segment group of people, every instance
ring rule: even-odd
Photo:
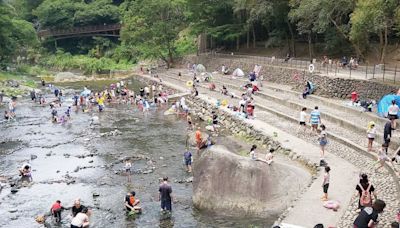
[[[260,161],[265,163],[269,165],[271,165],[273,161],[274,157],[273,153],[274,153],[275,150],[273,148],[269,149],[269,152],[265,155],[265,159],[260,158],[257,153],[256,151],[257,147],[257,145],[252,145],[252,146],[249,153],[250,157],[253,161]]]
[[[68,217],[70,220],[70,227],[73,228],[85,228],[89,227],[90,223],[89,218],[91,214],[91,210],[87,207],[81,204],[81,200],[80,199],[76,199],[71,209],[71,213]],[[59,200],[55,200],[57,201],[51,205],[50,212],[51,214],[56,223],[61,223],[62,219],[62,211],[66,209],[61,205],[61,201]],[[39,220],[37,219],[38,222],[44,222],[44,218]]]

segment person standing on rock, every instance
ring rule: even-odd
[[[310,123],[312,127],[312,132],[315,132],[317,134],[318,125],[321,124],[321,117],[320,117],[321,115],[319,109],[318,111],[318,106],[315,106],[314,110],[310,113]]]
[[[172,198],[173,200],[172,193],[172,188],[169,184],[168,181],[168,177],[164,177],[163,179],[163,183],[159,186],[159,201],[161,201],[161,211],[166,211],[171,212],[172,210]]]
[[[386,203],[383,201],[378,199],[373,203],[372,207],[365,207],[359,214],[354,222],[354,228],[364,228],[375,227],[378,223],[378,218],[379,214],[383,212],[384,208],[386,207]]]
[[[331,169],[329,168],[331,167],[327,166],[325,168],[325,172],[323,181],[322,185],[323,189],[323,196],[320,198],[324,201],[327,201],[328,199],[328,191],[330,180],[330,173],[329,173]]]
[[[325,130],[326,129],[325,125],[321,125],[321,131],[319,137],[319,143],[321,150],[321,160],[324,160],[325,147],[327,144],[328,143],[327,138],[327,134]]]
[[[197,154],[199,155],[200,150],[202,145],[202,140],[203,142],[202,135],[200,129],[202,128],[198,127],[196,132],[195,133],[195,138],[197,149]]]

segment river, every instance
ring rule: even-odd
[[[50,207],[56,200],[61,200],[64,207],[71,207],[74,200],[79,197],[84,205],[92,208],[91,227],[251,227],[256,226],[265,227],[275,220],[267,219],[233,218],[202,213],[193,208],[191,199],[192,191],[191,183],[176,183],[176,181],[189,179],[190,175],[186,173],[183,165],[182,156],[185,149],[186,129],[185,119],[174,116],[163,116],[164,108],[152,109],[149,113],[144,114],[131,106],[124,104],[107,105],[105,112],[100,114],[100,126],[94,127],[90,125],[91,114],[73,111],[71,120],[64,124],[55,124],[50,121],[51,112],[48,105],[43,107],[21,98],[18,102],[16,121],[4,122],[0,124],[0,176],[8,178],[10,182],[17,179],[17,169],[26,161],[33,166],[33,182],[21,188],[15,194],[11,193],[11,188],[7,183],[0,193],[0,227],[40,227],[34,220],[35,216],[48,212]],[[159,177],[168,176],[172,185],[174,195],[177,201],[173,206],[172,218],[166,218],[160,212],[158,198]],[[123,202],[125,194],[131,190],[135,191],[143,209],[143,213],[134,219],[125,217]],[[110,83],[108,80],[94,83],[70,83],[61,84],[67,93],[67,99],[58,112],[63,113],[72,102],[72,90],[81,90],[85,84],[91,89],[99,89]],[[120,174],[124,165],[122,161],[127,157],[132,157],[134,173],[131,184],[127,182],[126,177]],[[137,91],[143,83],[130,78],[130,87]],[[63,211],[63,219],[61,227],[69,227],[68,211]],[[117,129],[121,134],[113,135],[106,134]],[[47,94],[47,100],[53,99],[53,95]],[[52,227],[59,227],[52,224],[50,219],[46,219]],[[4,113],[4,104],[0,109]]]

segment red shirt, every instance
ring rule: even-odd
[[[61,204],[56,202],[56,203],[53,204],[51,208],[52,212],[53,211],[61,209]]]

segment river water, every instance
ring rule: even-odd
[[[129,105],[123,104],[108,105],[105,111],[99,115],[101,124],[94,127],[90,125],[91,114],[73,111],[71,120],[64,124],[55,124],[50,121],[51,112],[48,106],[43,107],[26,100],[20,100],[16,111],[17,115],[16,121],[0,123],[0,176],[8,178],[10,183],[18,179],[17,170],[25,161],[33,165],[33,182],[21,187],[15,194],[11,193],[10,184],[6,184],[0,194],[0,227],[40,227],[34,220],[35,216],[49,212],[50,205],[60,199],[64,207],[71,207],[74,199],[81,198],[82,204],[92,208],[91,227],[254,227],[268,227],[275,218],[267,219],[233,218],[202,213],[193,208],[191,199],[192,193],[192,183],[176,183],[176,181],[185,180],[191,176],[184,171],[182,156],[185,148],[186,130],[186,121],[176,116],[163,116],[163,108],[152,110],[145,115]],[[172,218],[166,218],[159,211],[158,193],[159,177],[168,176],[172,185],[174,195],[177,201],[173,206]],[[124,212],[124,197],[127,191],[135,190],[144,212],[135,218],[127,218]],[[120,172],[124,165],[122,161],[127,157],[132,157],[134,173],[130,184]],[[61,85],[64,88],[79,90],[87,83],[70,83]],[[88,84],[89,89],[99,89],[111,82],[104,81]],[[62,108],[57,109],[59,113],[63,113],[72,101],[70,92]],[[69,227],[68,211],[63,211],[62,227]],[[131,80],[129,86],[137,91],[142,82]],[[116,129],[122,133],[115,135],[106,134]],[[51,227],[60,227],[52,224],[51,220],[47,219]],[[53,98],[51,94],[47,94],[48,100]],[[4,104],[0,109],[4,113]]]

